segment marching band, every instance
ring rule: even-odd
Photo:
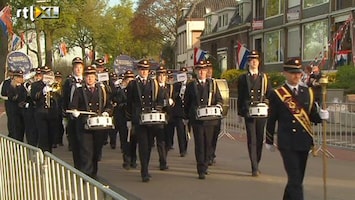
[[[223,96],[217,80],[212,78],[212,64],[203,60],[193,67],[195,77],[191,77],[186,68],[181,68],[177,73],[181,79],[176,77],[162,65],[153,71],[149,60],[141,59],[137,64],[137,74],[132,69],[118,75],[113,72],[109,73],[102,59],[96,60],[93,65],[84,67],[84,61],[79,57],[75,57],[72,61],[72,73],[63,80],[61,72],[54,72],[46,66],[31,70],[31,76],[26,76],[22,70],[7,70],[8,78],[3,81],[0,86],[0,96],[5,102],[5,107],[8,119],[7,123],[9,136],[20,141],[26,140],[29,144],[50,152],[59,145],[63,145],[63,137],[66,132],[69,148],[72,152],[74,167],[93,178],[97,177],[98,164],[101,159],[102,149],[109,139],[112,150],[116,148],[116,138],[119,133],[119,143],[123,160],[122,167],[127,170],[138,167],[137,158],[140,162],[140,174],[143,182],[150,182],[149,166],[152,148],[156,145],[159,158],[159,170],[169,170],[167,152],[172,149],[175,129],[177,134],[179,153],[181,157],[185,157],[187,153],[187,145],[192,136],[194,140],[196,165],[198,179],[205,179],[209,173],[208,167],[214,163],[217,139],[220,131],[221,120],[226,113],[223,102],[230,97]],[[245,118],[248,140],[248,148],[251,165],[252,176],[258,176],[265,126],[268,119],[269,106],[268,93],[272,90],[265,74],[259,71],[259,53],[253,50],[249,56],[249,71],[239,77],[238,86],[238,114]],[[267,149],[272,149],[274,127],[269,120],[266,137]],[[274,94],[271,104],[275,102]],[[308,145],[304,150],[308,150]]]

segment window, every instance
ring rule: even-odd
[[[303,7],[306,8],[307,8],[319,5],[320,4],[327,3],[330,1],[328,0],[304,0],[304,2]]]
[[[327,51],[327,49],[323,49],[328,47],[327,42],[328,44],[328,27],[327,20],[321,20],[323,21],[318,21],[310,23],[308,23],[304,25],[303,39],[303,60],[311,60],[320,55],[318,54],[324,50]]]
[[[283,13],[283,6],[284,0],[266,0],[266,18],[278,15],[282,13]]]
[[[301,5],[300,4],[300,0],[288,0],[288,8],[292,8],[293,7]]]
[[[210,15],[206,17],[205,24],[205,31],[207,34],[212,32],[212,15]]]
[[[218,25],[219,29],[221,27],[223,27],[228,25],[228,14],[222,14],[224,15],[220,15],[218,18]]]
[[[264,59],[265,63],[274,63],[283,61],[283,53],[281,47],[281,31],[272,31],[274,32],[269,32],[265,33],[265,46],[264,44],[265,50],[265,54],[264,52],[265,57]]]
[[[299,27],[294,27],[296,28],[290,28],[288,31],[288,35],[287,42],[288,40],[287,47],[287,57],[300,57],[301,40],[300,37],[300,31]]]

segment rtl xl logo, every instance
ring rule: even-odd
[[[33,21],[38,18],[43,19],[58,19],[60,14],[60,8],[57,6],[30,6],[29,8],[27,7],[22,8],[17,10],[16,15],[17,18],[23,17],[24,19],[28,19],[28,18],[32,21]]]

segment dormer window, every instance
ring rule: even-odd
[[[218,20],[218,26],[219,28],[227,26],[229,22],[228,19],[228,15],[227,13],[225,14],[219,15]]]

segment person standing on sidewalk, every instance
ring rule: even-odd
[[[267,100],[266,96],[271,88],[265,73],[260,72],[260,55],[257,51],[253,50],[248,57],[248,63],[249,67],[247,73],[241,75],[238,79],[238,94],[237,105],[238,115],[244,117],[245,121],[245,125],[247,133],[247,141],[249,157],[251,162],[252,176],[256,177],[260,174],[259,167],[259,163],[261,159],[264,136],[264,130],[267,118],[267,115],[261,115],[259,116],[250,114],[249,110],[252,106],[256,106],[260,103],[266,103],[267,105]]]
[[[314,145],[313,140],[313,132],[311,122],[320,123],[322,119],[329,119],[329,114],[327,110],[317,109],[312,89],[301,85],[300,82],[302,75],[302,67],[300,59],[292,59],[284,63],[284,75],[286,78],[286,82],[284,85],[270,93],[269,98],[269,116],[266,127],[266,148],[271,151],[275,151],[274,140],[276,121],[278,125],[277,132],[277,146],[281,154],[288,179],[286,187],[284,191],[283,200],[304,200],[303,189],[303,180],[309,152]]]

